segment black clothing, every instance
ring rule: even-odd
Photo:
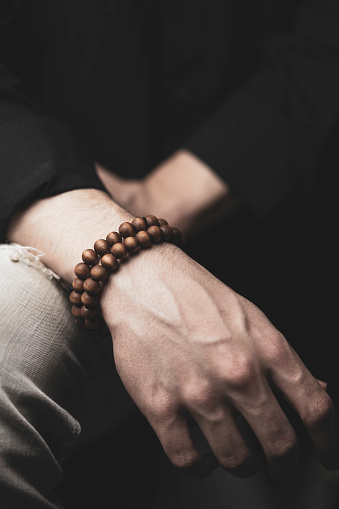
[[[337,335],[336,305],[328,291],[329,283],[337,287],[333,272],[337,258],[334,254],[332,188],[324,189],[324,183],[337,165],[322,157],[336,132],[339,118],[339,2],[334,0],[250,0],[243,2],[232,0],[64,0],[2,0],[0,11],[0,159],[1,163],[0,212],[0,242],[5,242],[8,219],[16,209],[31,200],[85,187],[104,189],[94,170],[94,159],[124,177],[140,178],[177,149],[186,148],[210,165],[230,186],[244,206],[234,220],[210,227],[208,234],[215,246],[213,259],[205,236],[190,240],[188,252],[229,286],[255,303],[294,346],[314,375],[328,382],[330,396],[335,396],[338,372],[332,344]],[[84,486],[82,469],[89,470],[80,458],[80,488],[76,494],[78,504]],[[323,160],[321,179],[317,170]]]
[[[187,148],[211,166],[231,187],[238,198],[259,216],[266,217],[295,190],[307,189],[312,180],[317,155],[339,118],[339,4],[333,0],[286,1],[259,0],[254,2],[182,0],[130,0],[118,1],[70,0],[66,2],[37,0],[2,1],[0,36],[0,146],[1,161],[0,241],[4,241],[7,223],[12,212],[29,200],[83,187],[103,188],[93,169],[93,159],[127,177],[140,177],[178,148]]]

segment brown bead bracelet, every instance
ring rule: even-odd
[[[72,284],[73,290],[70,294],[69,299],[72,304],[72,313],[78,324],[92,330],[99,329],[103,322],[99,305],[99,298],[103,285],[109,274],[117,270],[119,265],[119,261],[132,254],[136,253],[142,248],[146,248],[155,243],[166,241],[182,246],[183,238],[179,229],[169,226],[166,220],[160,219],[153,215],[148,215],[144,217],[136,217],[130,222],[123,222],[119,228],[119,232],[110,232],[105,239],[99,239],[94,244],[94,249],[85,249],[82,254],[82,261],[76,265],[74,271],[76,276]]]

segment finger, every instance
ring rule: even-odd
[[[299,442],[296,434],[290,422],[278,402],[266,380],[262,380],[259,385],[257,380],[253,385],[251,391],[247,392],[247,397],[238,398],[236,405],[237,410],[241,413],[256,436],[261,445],[266,458],[269,475],[276,480],[284,480],[291,476],[295,471],[297,466],[299,455]]]
[[[331,399],[322,386],[319,381],[315,379],[292,348],[286,353],[285,351],[285,361],[278,367],[276,366],[271,372],[271,378],[274,383],[282,393],[287,401],[294,409],[300,417],[312,441],[320,460],[325,468],[331,470],[339,468],[339,425],[337,412]],[[283,369],[282,365],[288,366],[288,370]]]
[[[191,407],[191,411],[194,417],[210,446],[220,466],[233,475],[244,478],[252,476],[259,470],[259,467],[243,438],[238,428],[234,417],[230,409],[222,405],[206,413],[202,413]]]
[[[194,445],[187,422],[184,416],[177,412],[170,415],[166,415],[165,418],[156,419],[150,422],[161,443],[166,454],[173,465],[188,475],[195,478],[202,478],[208,476],[218,465],[212,454],[201,454]]]

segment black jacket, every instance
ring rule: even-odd
[[[231,0],[55,0],[2,0],[0,11],[0,150],[1,184],[0,209],[0,241],[5,241],[9,216],[20,206],[38,197],[46,197],[71,189],[88,187],[103,188],[94,172],[93,159],[127,177],[140,177],[178,148],[187,148],[205,161],[229,184],[239,199],[259,215],[267,215],[294,189],[305,189],[312,178],[317,154],[338,122],[339,106],[339,4],[337,0],[250,0],[243,2]]]

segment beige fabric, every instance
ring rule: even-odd
[[[115,371],[110,337],[100,338],[85,331],[79,332],[70,311],[68,292],[55,274],[47,269],[40,260],[41,253],[36,250],[15,245],[1,245],[0,250],[1,283],[0,288],[0,508],[57,508],[59,504],[53,492],[54,485],[61,479],[62,471],[60,465],[75,447],[79,447],[110,432],[132,412],[134,408]]]

